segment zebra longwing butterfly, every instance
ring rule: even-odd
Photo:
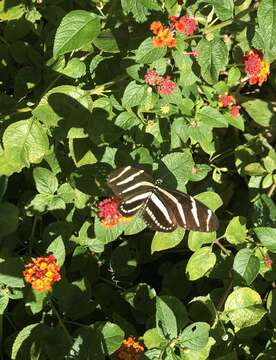
[[[163,232],[171,232],[176,229],[177,225],[190,230],[205,232],[215,231],[218,226],[218,221],[216,215],[206,206],[187,194],[161,186],[157,185],[149,175],[144,170],[129,166],[119,168],[111,173],[107,181],[108,186],[111,188],[115,195],[120,198],[119,211],[123,216],[129,217],[139,212],[146,224],[153,230]]]

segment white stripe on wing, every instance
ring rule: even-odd
[[[116,184],[118,186],[125,184],[134,180],[134,178],[138,176],[144,172],[144,170],[142,170],[138,171],[138,172],[131,175],[125,179],[121,181]]]
[[[162,187],[157,187],[158,191],[162,192],[165,195],[177,206],[177,209],[184,225],[186,225],[186,220],[182,205],[181,204],[176,197],[167,191],[161,188]]]
[[[112,178],[109,178],[109,182],[112,182],[118,179],[119,178],[129,170],[131,169],[131,166],[128,166],[126,167],[116,176]]]

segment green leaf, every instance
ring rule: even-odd
[[[48,137],[40,124],[32,118],[28,120],[22,120],[14,123],[7,127],[3,135],[4,154],[8,157],[10,163],[14,166],[14,170],[10,173],[2,170],[1,157],[1,152],[0,155],[0,174],[9,175],[13,172],[17,172],[21,171],[23,167],[28,167],[32,164],[40,163],[47,152],[49,147]]]
[[[253,251],[250,249],[244,248],[239,251],[236,255],[234,259],[233,267],[233,271],[247,284],[245,285],[250,285],[255,279],[257,276],[259,272],[260,267],[260,263],[259,259],[255,256]]]
[[[111,355],[113,353],[119,348],[122,343],[124,339],[124,333],[122,329],[116,324],[110,322],[106,322],[98,326],[98,330],[100,330],[102,345],[105,354]]]
[[[224,116],[230,125],[231,125],[242,131],[244,131],[244,123],[245,121],[242,115],[239,115],[236,117],[231,116],[229,113],[225,113]]]
[[[159,8],[155,1],[154,2],[150,0],[121,0],[121,4],[124,12],[125,13],[127,14],[132,13],[134,17],[137,22],[143,22],[147,20],[147,15],[148,17],[149,13],[148,9],[152,8],[157,10]]]
[[[264,246],[270,251],[274,253],[276,253],[276,229],[271,227],[258,227],[254,229],[254,231],[256,235],[262,244]]]
[[[69,77],[76,79],[78,79],[82,77],[86,74],[86,66],[84,62],[77,58],[72,58],[74,59],[70,59],[66,65],[66,67],[60,71],[63,74]]]
[[[4,284],[7,286],[11,287],[20,288],[25,286],[23,279],[23,274],[22,274],[24,269],[22,261],[18,258],[12,257],[8,257],[5,259],[0,259],[0,283]]]
[[[275,0],[262,0],[259,5],[257,15],[259,28],[257,30],[258,36],[260,36],[264,45],[262,49],[264,52],[266,57],[271,61],[275,60],[276,53],[276,5]],[[255,38],[254,37],[253,42],[254,46],[255,44],[254,42]]]
[[[36,167],[33,172],[34,179],[36,187],[38,192],[44,194],[53,194],[57,191],[58,185],[58,181],[55,175],[49,170],[45,168],[40,167]]]
[[[245,109],[248,114],[255,122],[261,126],[265,127],[272,126],[276,124],[276,117],[275,112],[272,111],[270,103],[260,99],[254,99],[242,103],[241,106]]]
[[[189,180],[192,175],[192,171],[194,166],[194,163],[190,149],[184,149],[183,152],[176,152],[165,155],[161,160],[160,166],[158,170],[157,176],[161,178],[164,182],[166,184],[173,187],[177,187],[180,190],[184,188],[186,184]],[[176,179],[176,184],[174,183]]]
[[[214,253],[212,253],[212,249],[211,247],[207,247],[205,246],[196,251],[189,259],[186,268],[186,273],[189,280],[193,281],[201,278],[205,275],[215,266],[216,262],[216,257]]]
[[[57,30],[55,37],[53,51],[54,58],[80,48],[95,39],[99,35],[100,31],[100,18],[94,13],[82,10],[73,10],[64,16]]]
[[[225,236],[228,242],[229,242],[236,245],[245,242],[247,237],[246,220],[244,217],[240,216],[236,216],[230,221],[226,229]]]
[[[66,205],[64,201],[61,196],[57,195],[49,194],[39,194],[34,197],[34,198],[30,203],[27,209],[32,212],[31,213],[31,214],[42,213],[52,210],[65,209]]]
[[[62,266],[65,260],[65,247],[62,238],[62,236],[58,236],[56,239],[51,242],[51,243],[48,247],[46,252],[54,255],[59,266]]]
[[[16,360],[18,351],[26,339],[27,340],[30,336],[32,331],[35,327],[39,326],[39,323],[34,323],[36,324],[32,324],[25,327],[18,333],[13,343],[12,350],[11,358],[12,360]]]
[[[273,321],[275,327],[276,319],[276,289],[272,289],[269,293],[267,299],[266,307],[268,311],[268,315],[271,320]]]
[[[148,86],[143,85],[139,85],[134,81],[133,81],[129,83],[124,92],[122,100],[122,103],[124,107],[133,107],[139,105],[146,95],[147,87]]]
[[[115,125],[125,130],[128,130],[135,126],[139,125],[141,122],[137,116],[133,113],[129,112],[123,112],[119,114],[115,121]]]
[[[245,287],[243,288],[239,288],[233,291],[228,297],[225,303],[225,309],[224,311],[230,319],[232,323],[236,328],[240,329],[249,327],[257,324],[266,313],[266,312],[262,305],[262,300],[259,294],[255,291],[249,288]]]
[[[200,109],[197,113],[197,115],[200,121],[211,127],[217,128],[221,128],[228,127],[228,123],[226,118],[216,109],[213,108],[209,106],[204,106],[204,107]]]
[[[197,47],[200,52],[200,55],[198,59],[198,62],[201,68],[201,72],[202,76],[208,83],[213,84],[217,81],[220,71],[227,65],[228,61],[228,50],[226,45],[223,41],[218,38],[208,41],[205,39],[201,39]]]
[[[222,21],[224,21],[233,17],[234,4],[233,0],[209,0],[209,3],[213,5],[214,7],[215,12],[218,18]]]
[[[35,290],[31,288],[29,288],[25,300],[25,305],[27,309],[31,309],[29,310],[33,313],[31,314],[36,314],[42,311],[43,308],[46,300],[48,296],[48,293],[46,292],[40,292]]]
[[[241,73],[238,67],[231,67],[228,73],[227,84],[230,87],[235,86],[239,80],[241,76]]]
[[[186,308],[184,306],[176,297],[170,296],[162,296],[160,297],[156,297],[156,327],[159,335],[166,339],[171,339],[175,338],[180,330],[184,327],[188,320]]]
[[[9,298],[8,295],[4,294],[1,294],[0,297],[0,315],[3,315],[5,311],[5,310],[7,307],[9,302]]]
[[[135,57],[136,62],[146,64],[150,64],[155,61],[165,56],[166,52],[166,47],[157,48],[153,46],[151,38],[148,38],[143,41],[139,47],[136,52]]]
[[[181,346],[182,347],[190,349],[195,351],[199,351],[207,345],[209,337],[210,325],[204,322],[197,322],[192,324],[185,328],[178,338],[178,341]]]
[[[217,210],[217,209],[223,205],[223,202],[221,198],[218,194],[211,191],[207,191],[202,193],[195,195],[194,197],[195,199],[201,202],[205,205],[207,206],[213,211]]]
[[[151,251],[152,255],[155,252],[164,250],[172,248],[178,245],[183,239],[185,234],[185,230],[182,228],[178,227],[175,231],[166,233],[162,232],[156,232],[153,238],[151,246]]]
[[[93,44],[101,50],[105,52],[117,53],[120,52],[117,42],[114,36],[110,30],[103,30],[97,38],[93,40]]]
[[[0,203],[0,238],[15,232],[18,226],[19,220],[19,210],[16,206],[12,204],[7,202],[2,202],[4,203]]]
[[[199,249],[205,244],[211,244],[216,238],[216,232],[203,232],[191,231],[189,232],[188,241],[188,246],[190,250],[195,251]]]
[[[124,234],[127,235],[133,235],[138,233],[145,229],[147,226],[139,214],[135,214],[130,221],[125,224]]]
[[[109,228],[107,228],[103,226],[98,218],[96,218],[95,221],[95,234],[98,240],[99,240],[105,244],[107,244],[114,241],[115,240],[122,234],[124,230],[124,226],[119,224],[113,227]]]
[[[159,348],[162,342],[163,342],[163,338],[158,334],[158,329],[154,328],[153,328],[146,331],[143,336],[143,341],[147,349],[155,348]]]
[[[4,22],[5,21],[9,21],[19,19],[27,12],[27,9],[25,4],[21,3],[21,1],[14,1],[14,2],[7,5],[7,3],[6,1],[2,1],[0,4],[0,20]]]

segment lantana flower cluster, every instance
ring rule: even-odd
[[[135,340],[133,337],[129,336],[128,338],[124,340],[120,348],[115,352],[115,356],[116,356],[118,360],[137,360],[141,357],[144,352],[144,348],[140,343],[140,342]]]
[[[195,19],[187,15],[179,17],[173,16],[169,16],[170,24],[167,28],[159,21],[152,21],[150,28],[154,35],[153,40],[153,47],[161,47],[166,46],[170,48],[176,46],[175,32],[179,32],[184,34],[187,36],[191,36],[195,32],[197,27],[197,23]]]
[[[267,79],[270,72],[270,64],[266,62],[263,58],[263,54],[259,51],[255,49],[246,52],[242,59],[242,61],[244,65],[244,70],[247,75],[249,79],[249,84],[253,85],[257,83],[260,87]]]
[[[161,77],[154,69],[149,69],[145,75],[144,78],[145,83],[151,86],[156,86],[157,88],[158,93],[162,95],[170,95],[174,90],[176,86],[175,82],[171,80],[170,76]]]
[[[223,95],[220,95],[218,98],[218,103],[219,107],[226,108],[228,108],[232,117],[236,117],[238,116],[240,111],[240,107],[239,105],[235,105],[236,102],[234,97],[232,95],[228,95],[227,93]]]
[[[56,259],[54,255],[50,255],[45,257],[37,257],[26,266],[23,274],[25,281],[31,284],[32,288],[36,290],[41,292],[46,291],[51,289],[54,283],[60,281],[61,278],[60,273],[60,269],[57,263],[56,264]]]
[[[115,197],[110,197],[112,198],[107,198],[103,200],[99,203],[99,216],[101,225],[106,228],[111,228],[119,224],[120,223],[124,223],[130,220],[132,218],[130,217],[125,217],[118,211],[120,201],[119,199]]]

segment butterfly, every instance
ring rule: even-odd
[[[109,176],[106,183],[120,200],[118,211],[125,217],[132,216],[138,212],[149,228],[156,231],[165,232],[171,232],[175,230],[178,225],[186,229],[195,231],[206,232],[216,231],[218,227],[218,220],[215,214],[204,204],[185,193],[158,185],[149,174],[142,169],[131,166],[125,166],[114,170]]]

